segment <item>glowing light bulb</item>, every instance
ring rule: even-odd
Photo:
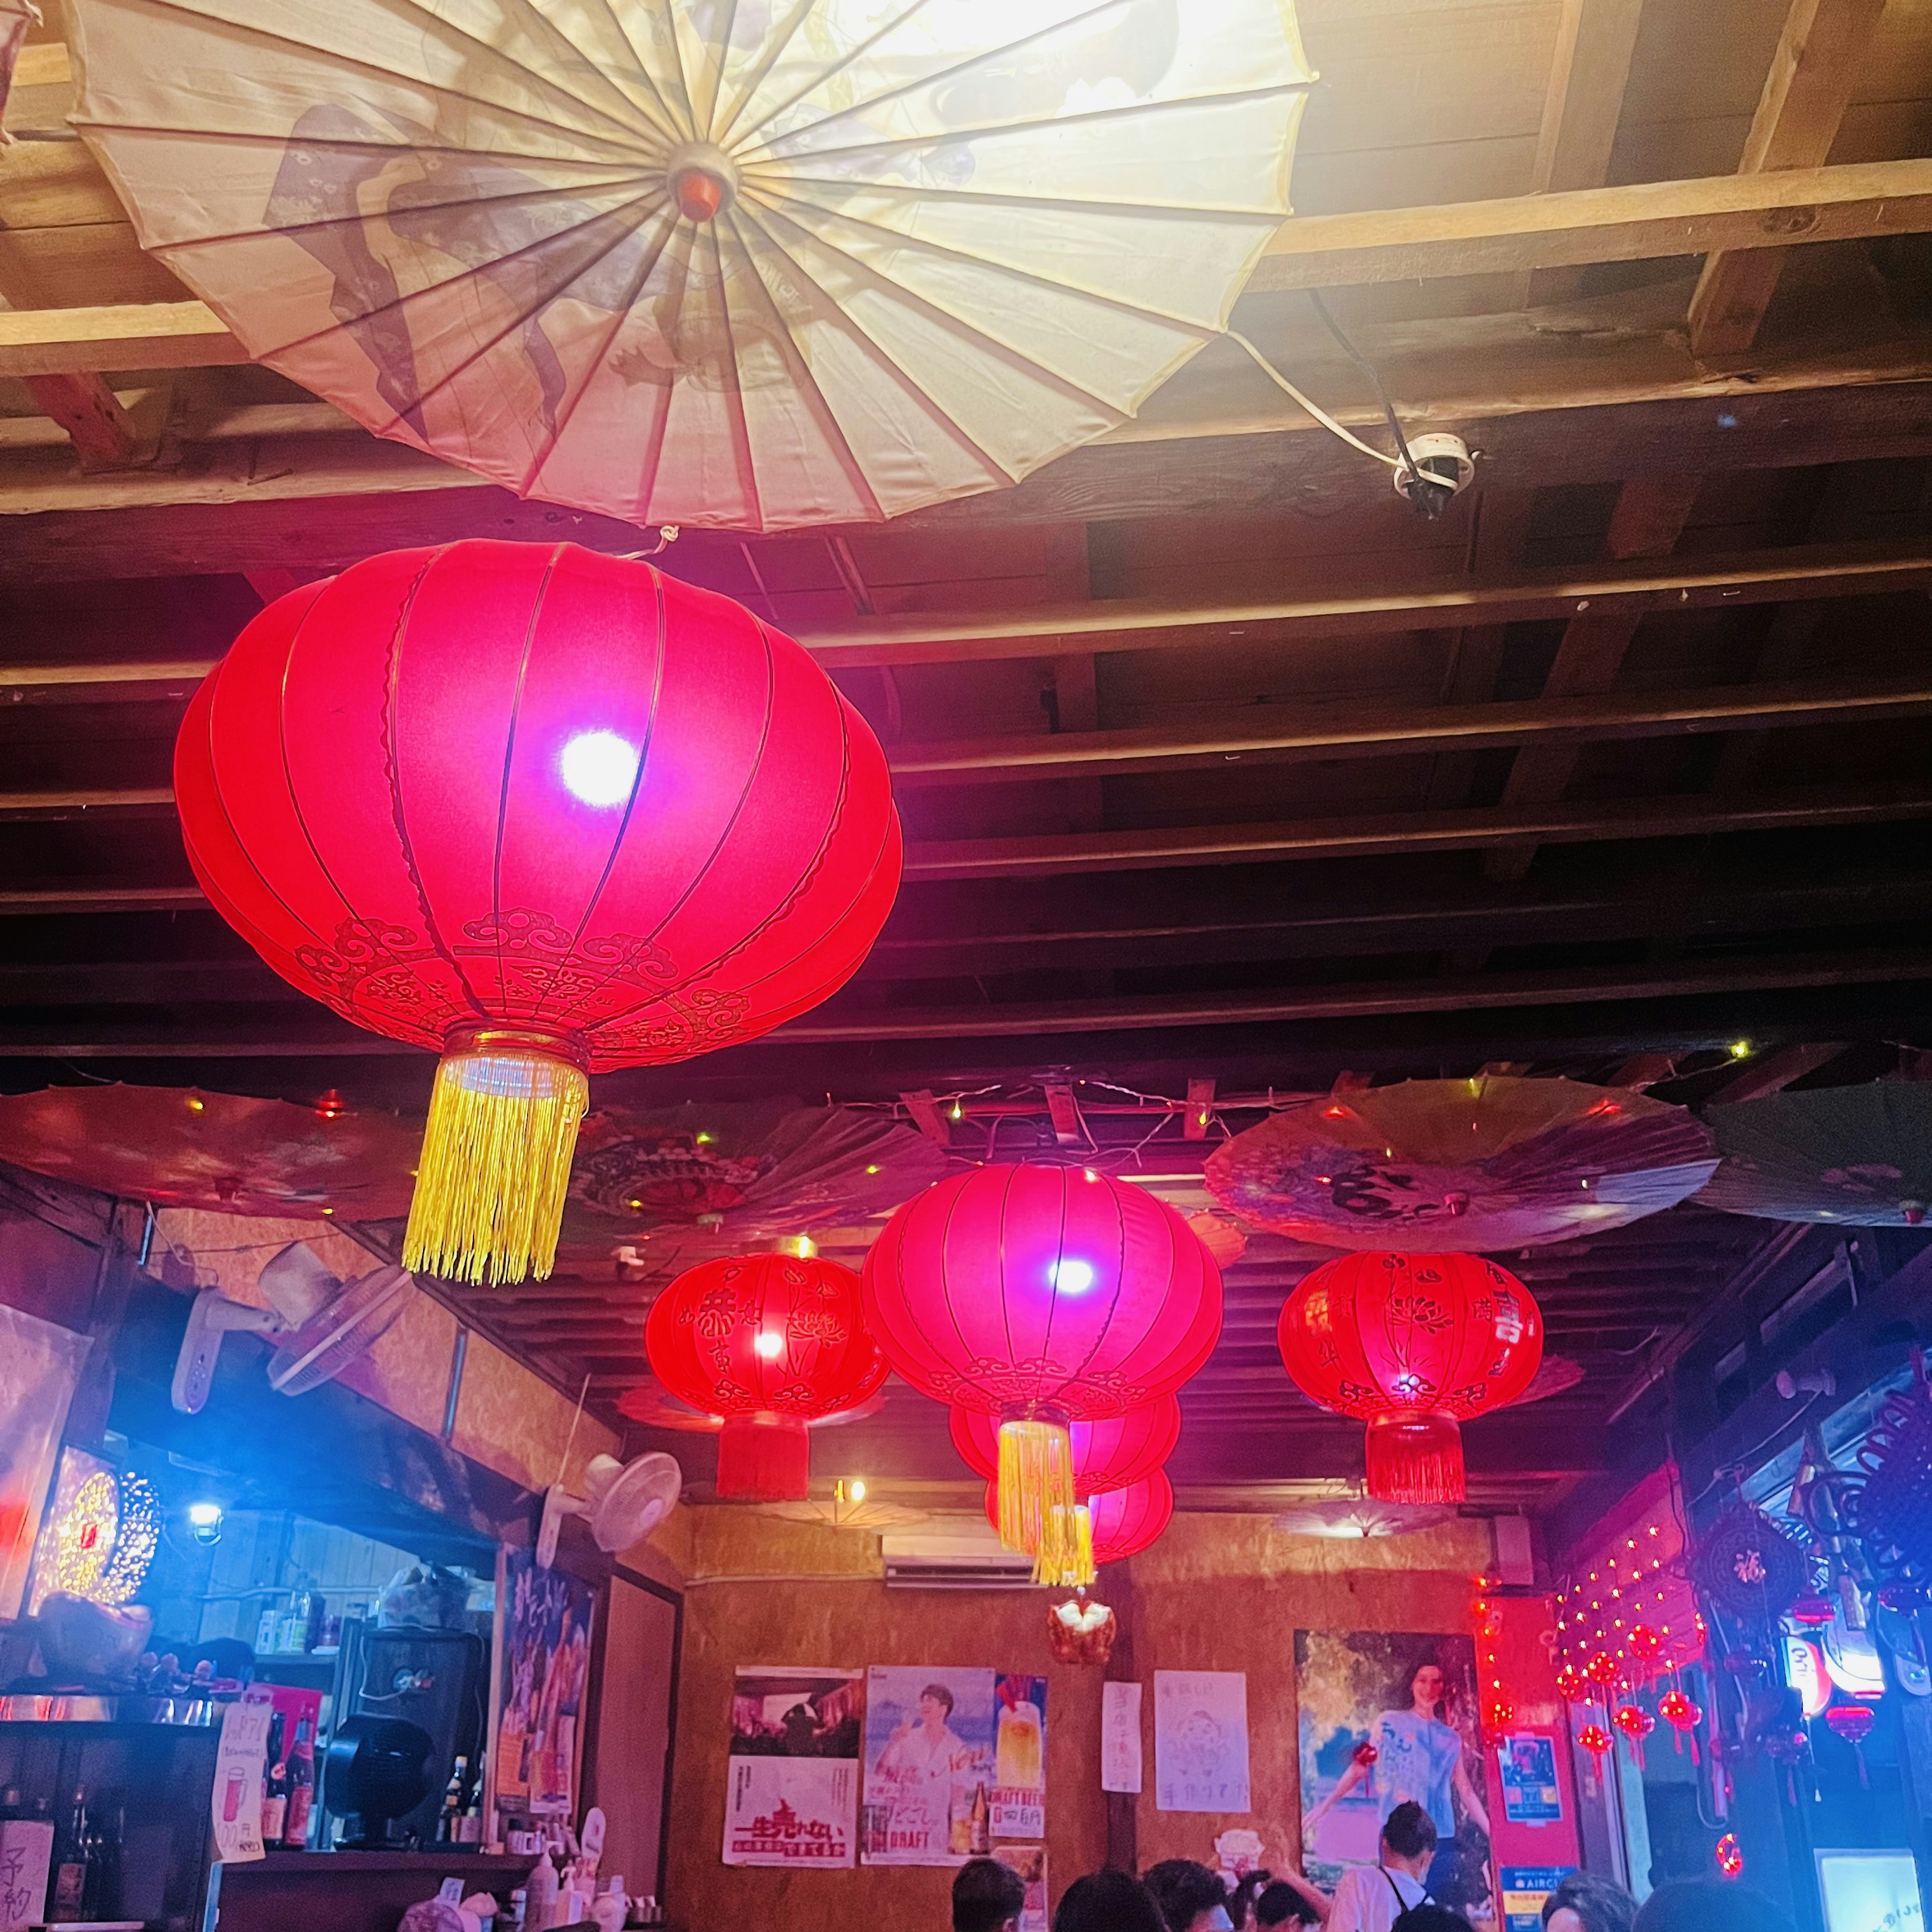
[[[1064,1258],[1055,1263],[1050,1274],[1055,1291],[1072,1295],[1082,1294],[1093,1286],[1096,1272],[1090,1264],[1076,1258]]]
[[[1748,1040],[1740,1040],[1732,1042],[1728,1050],[1731,1057],[1738,1059],[1748,1057],[1752,1050],[1751,1044]]]
[[[766,1330],[760,1332],[755,1337],[754,1345],[756,1353],[761,1358],[768,1360],[775,1359],[782,1352],[784,1346],[782,1337],[775,1331]]]
[[[189,1504],[187,1514],[189,1522],[196,1527],[205,1527],[220,1523],[224,1512],[219,1504],[212,1502],[198,1502]]]
[[[566,742],[561,756],[561,771],[566,788],[579,800],[593,807],[609,808],[627,801],[637,781],[640,763],[639,749],[614,733],[600,730],[580,734]]]
[[[854,1503],[862,1503],[867,1494],[867,1486],[862,1479],[855,1478],[847,1487],[847,1496]]]

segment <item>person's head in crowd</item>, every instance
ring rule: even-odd
[[[952,1889],[952,1923],[954,1932],[1016,1932],[1025,1902],[1025,1887],[1017,1874],[1007,1867],[989,1858],[975,1858],[964,1865],[956,1876]]]
[[[1218,1874],[1194,1860],[1174,1859],[1157,1863],[1143,1875],[1143,1881],[1160,1906],[1171,1932],[1224,1932],[1232,1923],[1227,1910],[1227,1889]]]
[[[1436,1854],[1438,1835],[1433,1820],[1424,1806],[1412,1800],[1395,1805],[1383,1825],[1381,1837],[1381,1863],[1419,1880],[1426,1875]]]
[[[1541,1911],[1545,1932],[1630,1932],[1636,1909],[1636,1900],[1621,1887],[1597,1874],[1580,1871],[1568,1874],[1546,1900]]]
[[[1076,1880],[1062,1897],[1053,1920],[1053,1932],[1168,1932],[1162,1910],[1147,1888],[1130,1873],[1114,1869],[1108,1869]]]
[[[1391,1932],[1474,1932],[1468,1919],[1447,1907],[1430,1903],[1424,1903],[1408,1908],[1395,1919]]]
[[[1795,1932],[1791,1919],[1756,1890],[1731,1881],[1708,1879],[1673,1881],[1659,1888],[1640,1907],[1634,1921],[1634,1932]]]
[[[1256,1924],[1256,1910],[1257,1898],[1270,1881],[1271,1874],[1264,1869],[1256,1869],[1241,1876],[1228,1897],[1227,1910],[1234,1932],[1250,1932]]]
[[[1312,1904],[1288,1884],[1277,1880],[1269,1884],[1261,1892],[1256,1902],[1256,1922],[1263,1932],[1272,1932],[1272,1928],[1319,1923],[1319,1917]]]

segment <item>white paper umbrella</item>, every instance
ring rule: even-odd
[[[141,240],[215,309],[248,350],[368,425],[526,494],[634,520],[762,529],[878,518],[1006,484],[1121,422],[1216,332],[1287,204],[1288,162],[1309,76],[1289,0],[74,0],[80,127],[130,208]]]

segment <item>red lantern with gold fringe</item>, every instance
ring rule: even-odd
[[[723,1418],[718,1447],[718,1494],[724,1500],[799,1501],[809,1496],[808,1424],[866,1402],[884,1382],[888,1368],[862,1319],[858,1276],[830,1261],[785,1254],[766,1254],[707,1262],[676,1278],[652,1303],[644,1330],[646,1351],[656,1376],[673,1395],[701,1412]]]
[[[1072,1529],[1076,1493],[1070,1425],[1112,1418],[1174,1393],[1206,1361],[1220,1336],[1222,1300],[1218,1269],[1178,1212],[1144,1190],[1089,1169],[1000,1164],[975,1168],[930,1186],[895,1213],[868,1252],[863,1274],[866,1318],[892,1366],[916,1388],[952,1406],[999,1419],[1000,1534],[1008,1546],[1040,1558],[1046,1576],[1078,1567],[1076,1552],[1055,1543]]]
[[[250,622],[190,704],[176,748],[175,788],[189,861],[213,905],[282,977],[357,1025],[442,1054],[403,1252],[412,1270],[482,1282],[549,1273],[590,1072],[681,1060],[754,1038],[823,1001],[857,970],[894,900],[902,849],[884,757],[869,729],[805,650],[736,604],[633,562],[562,545],[472,542],[376,556],[276,600]]]
[[[1148,1478],[1115,1490],[1096,1492],[1073,1508],[1069,1533],[1063,1539],[1067,1556],[1040,1558],[1035,1570],[1037,1580],[1062,1587],[1084,1587],[1093,1583],[1100,1564],[1125,1560],[1150,1547],[1172,1522],[1174,1507],[1172,1486],[1164,1471],[1156,1471]],[[1000,1485],[997,1478],[986,1486],[986,1509],[988,1521],[998,1530],[1002,1520]],[[1048,1546],[1055,1551],[1063,1546],[1063,1540],[1053,1540]]]
[[[1408,1504],[1460,1502],[1466,1494],[1460,1424],[1521,1398],[1542,1361],[1541,1312],[1523,1285],[1495,1263],[1472,1255],[1371,1252],[1346,1255],[1312,1270],[1289,1297],[1280,1317],[1278,1341],[1284,1364],[1301,1390],[1322,1406],[1366,1421],[1366,1489],[1374,1498]]]
[[[1172,1396],[1116,1417],[1070,1425],[1075,1495],[1083,1498],[1096,1491],[1118,1490],[1138,1481],[1163,1466],[1178,1442],[1181,1420],[1179,1402]],[[950,1434],[956,1449],[974,1472],[990,1480],[998,1476],[1000,1422],[994,1418],[956,1407],[950,1411]]]

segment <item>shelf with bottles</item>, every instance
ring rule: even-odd
[[[135,1923],[159,1932],[189,1932],[198,1924],[208,1860],[209,1802],[219,1735],[211,1724],[40,1718],[0,1720],[0,1833],[33,1859],[28,1889],[42,1887],[47,1923]],[[72,1705],[77,1700],[9,1700]]]

